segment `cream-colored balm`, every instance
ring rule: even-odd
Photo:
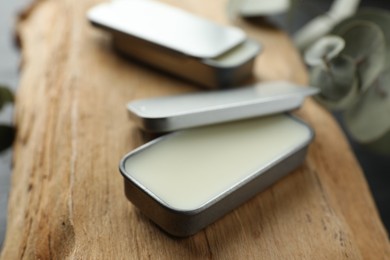
[[[278,160],[308,144],[312,137],[312,132],[306,125],[287,115],[282,114],[278,115],[185,130],[172,134],[128,157],[125,163],[125,170],[127,175],[138,183],[158,200],[170,208],[181,211],[189,211],[198,209],[249,179],[274,163],[279,163]]]

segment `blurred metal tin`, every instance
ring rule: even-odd
[[[124,186],[126,197],[144,214],[169,234],[180,237],[186,237],[194,234],[207,226],[242,204],[277,181],[278,180],[301,165],[305,158],[308,146],[314,137],[314,131],[306,124],[293,116],[292,118],[303,125],[309,130],[309,134],[308,138],[298,145],[274,158],[273,161],[262,168],[257,169],[251,177],[238,181],[228,189],[202,206],[194,210],[178,210],[171,207],[165,203],[152,192],[142,185],[127,172],[125,168],[126,161],[139,153],[147,152],[148,148],[152,147],[169,138],[179,133],[177,132],[166,135],[145,144],[124,156],[120,163],[119,168],[124,180]]]
[[[251,86],[215,91],[208,91],[172,96],[161,97],[132,101],[127,106],[130,115],[140,128],[149,132],[167,132],[175,130],[212,124],[278,113],[288,111],[299,108],[307,96],[316,94],[320,91],[317,88],[300,86],[290,82],[282,81],[262,82]]]
[[[222,26],[179,9],[152,0],[117,0],[109,3],[100,4],[90,9],[88,13],[88,19],[95,25],[111,32],[114,46],[119,52],[160,69],[210,88],[226,87],[238,84],[252,75],[254,59],[260,51],[260,45],[252,40],[248,39],[242,30],[234,27]]]
[[[169,50],[151,43],[147,43],[142,40],[116,32],[113,33],[114,45],[120,52],[131,57],[165,71],[169,73],[211,89],[222,88],[237,85],[249,78],[252,74],[253,67],[255,58],[261,49],[258,44],[252,40],[248,40],[236,47],[228,51],[220,56],[213,59],[201,59],[188,56],[172,50]],[[242,53],[246,54],[236,61],[227,63],[223,61],[223,57],[234,56],[239,56]]]

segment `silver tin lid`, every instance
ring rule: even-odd
[[[202,92],[181,95],[161,97],[134,101],[129,103],[127,107],[132,117],[140,127],[149,132],[164,132],[236,120],[273,114],[292,110],[300,107],[306,96],[313,95],[320,91],[316,88],[299,86],[289,82],[281,81],[259,83],[251,86],[225,90]]]
[[[87,15],[89,20],[94,24],[112,31],[124,33],[159,45],[186,55],[198,58],[213,58],[218,56],[241,43],[246,39],[246,35],[241,29],[233,27],[219,25],[213,22],[168,5],[156,1],[148,0],[116,0],[108,3],[102,3],[90,9]]]

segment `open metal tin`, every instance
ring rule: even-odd
[[[299,166],[305,158],[307,148],[313,137],[313,130],[303,122],[287,114],[281,114],[271,116],[183,130],[160,137],[136,149],[125,156],[120,163],[120,171],[124,178],[125,193],[128,199],[148,217],[169,234],[182,237],[191,235],[207,226],[269,186],[279,179]]]
[[[107,30],[112,34],[114,46],[122,53],[170,73],[210,88],[226,87],[238,84],[249,77],[252,73],[254,59],[260,51],[260,45],[256,42],[247,38],[244,32],[239,28],[223,26],[173,7],[151,0],[116,0],[106,3],[102,3],[90,9],[87,15],[92,24]]]

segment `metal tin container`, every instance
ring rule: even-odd
[[[92,24],[107,30],[112,33],[114,46],[122,53],[170,73],[210,88],[216,88],[236,85],[251,76],[254,60],[260,50],[259,44],[252,40],[248,39],[243,31],[235,27],[222,26],[179,9],[165,5],[161,3],[149,0],[117,0],[109,3],[99,4],[88,11],[88,18]]]
[[[198,92],[194,93],[171,96],[166,96],[133,101],[128,104],[127,107],[131,117],[141,128],[149,132],[167,132],[186,128],[195,127],[247,118],[256,117],[288,111],[299,108],[303,102],[306,96],[315,94],[319,91],[317,88],[300,86],[289,82],[281,81],[274,81],[255,84],[255,85],[226,90]]]
[[[127,198],[149,218],[169,234],[182,237],[191,235],[204,228],[257,194],[300,165],[304,159],[308,146],[314,135],[312,129],[296,118],[283,114],[274,116],[240,121],[179,131],[156,139],[142,146],[125,156],[120,163],[120,170],[124,178],[125,192]],[[271,134],[277,135],[281,138],[288,137],[283,140],[273,140]],[[213,151],[220,145],[214,142],[219,142],[225,144],[218,152]],[[288,135],[283,135],[284,128],[288,128]],[[239,139],[233,140],[236,135],[240,132]],[[221,165],[218,160],[223,160],[226,166]],[[256,136],[256,140],[251,141],[251,135]],[[253,147],[264,152],[254,152]],[[216,167],[208,173],[208,167]],[[178,157],[170,152],[179,154],[182,158]],[[271,124],[276,129],[268,129]],[[297,134],[294,138],[290,136]],[[204,154],[208,151],[210,155]]]

